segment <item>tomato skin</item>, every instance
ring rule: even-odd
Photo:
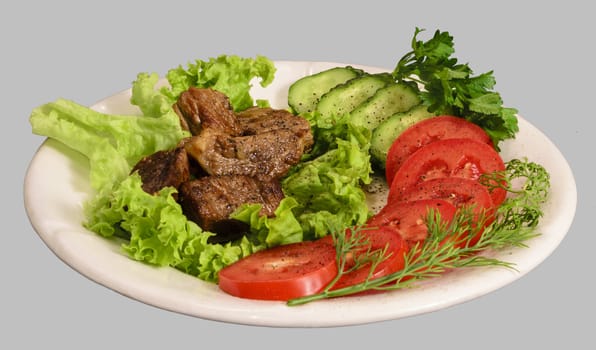
[[[219,288],[229,294],[239,297],[252,299],[285,301],[295,298],[317,293],[324,287],[337,275],[336,254],[334,246],[328,241],[318,240],[295,243],[279,246],[254,253],[220,270],[219,275]]]
[[[442,199],[448,201],[456,207],[467,206],[475,206],[475,211],[486,210],[491,210],[494,206],[491,196],[487,188],[475,180],[459,177],[445,177],[432,179],[414,184],[402,192],[400,192],[391,200],[402,201],[410,201],[426,199]]]
[[[392,144],[388,152],[386,163],[385,174],[387,182],[391,183],[393,178],[405,160],[416,151],[420,148],[432,142],[445,139],[462,138],[473,139],[491,146],[494,146],[489,135],[478,125],[459,117],[454,116],[442,115],[423,120],[413,125],[404,131]]]
[[[470,139],[446,139],[430,143],[414,152],[402,165],[395,175],[391,184],[388,197],[390,202],[401,196],[413,185],[433,178],[450,177],[461,177],[476,180],[482,175],[505,170],[505,166],[501,157],[493,147],[478,141]],[[506,192],[503,188],[496,188],[491,193],[491,197],[495,206],[499,205],[505,200]]]
[[[378,228],[371,228],[361,231],[366,237],[371,245],[367,245],[371,251],[385,249],[387,256],[375,269],[369,278],[370,268],[370,264],[365,265],[340,277],[340,279],[332,286],[331,290],[335,290],[365,282],[368,278],[372,280],[385,276],[403,269],[405,262],[405,255],[408,251],[408,247],[406,243],[399,234],[389,227],[380,227]],[[358,255],[358,252],[353,253]]]
[[[421,182],[412,186],[407,190],[402,193],[402,195],[394,199],[400,201],[407,201],[429,199],[440,199],[445,200],[453,204],[456,208],[467,207],[471,208],[476,223],[481,219],[481,215],[484,215],[483,222],[484,227],[480,228],[476,235],[470,240],[468,244],[472,245],[476,244],[480,237],[484,228],[494,220],[494,215],[496,208],[493,203],[491,196],[487,188],[475,180],[457,177],[448,177],[446,178],[437,178]]]
[[[456,211],[456,207],[447,201],[442,199],[424,199],[426,200],[403,201],[394,201],[390,202],[366,223],[371,227],[389,227],[400,235],[410,246],[422,241],[428,237],[428,229],[424,223],[430,210],[436,210],[440,215],[443,222],[448,223],[453,219]]]

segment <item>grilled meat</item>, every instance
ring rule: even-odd
[[[188,157],[184,146],[181,145],[171,150],[159,151],[140,160],[133,168],[131,173],[138,172],[142,180],[142,187],[144,191],[153,194],[165,187],[170,186],[177,188],[184,182],[190,178],[190,166]]]
[[[182,127],[190,131],[193,136],[181,141],[177,148],[169,151],[161,151],[145,158],[134,167],[133,171],[138,171],[143,181],[143,189],[152,194],[167,186],[178,188],[177,199],[188,219],[194,221],[204,230],[216,233],[208,242],[220,243],[237,239],[248,231],[247,225],[228,217],[243,204],[262,204],[261,215],[272,216],[284,196],[279,180],[313,146],[313,138],[308,121],[285,110],[253,107],[239,113],[234,112],[227,96],[212,89],[191,88],[182,94],[173,107],[180,119]]]
[[[198,135],[202,129],[207,128],[220,131],[232,135],[240,135],[241,130],[229,100],[225,94],[212,89],[205,89],[192,87],[180,95],[178,101],[174,104],[173,108],[180,118],[180,121],[183,128],[190,131],[194,135]]]
[[[308,121],[287,111],[268,108],[251,108],[236,115],[232,122],[230,115],[232,107],[224,113],[220,110],[229,105],[226,95],[201,92],[209,89],[193,89],[192,93],[184,94],[184,103],[177,103],[181,106],[193,106],[189,111],[216,110],[209,107],[214,105],[222,107],[216,109],[220,114],[216,116],[210,113],[203,113],[206,117],[201,116],[202,125],[198,134],[187,143],[187,151],[201,166],[209,175],[224,175],[241,174],[265,179],[278,178],[287,173],[291,166],[297,164],[304,153],[309,150],[313,143],[313,138]],[[209,101],[206,96],[219,101],[217,102]],[[226,102],[220,100],[224,98]]]
[[[291,130],[297,136],[302,139],[304,147],[304,151],[308,151],[313,143],[313,138],[308,121],[301,117],[295,116],[287,111],[279,109],[253,107],[241,112],[237,113],[237,119],[242,131],[242,135],[254,135],[277,130]]]
[[[216,236],[210,237],[209,242],[214,243],[229,241],[240,237],[249,229],[244,223],[228,218],[231,214],[243,204],[262,204],[260,215],[273,216],[275,210],[284,196],[279,181],[275,180],[265,181],[260,181],[252,177],[241,175],[233,175],[231,176],[208,176],[186,182],[180,186],[179,201],[185,215],[205,230],[216,233]]]
[[[199,136],[195,136],[185,145],[189,155],[195,158],[205,171],[211,175],[229,175],[238,174],[265,179],[279,178],[287,173],[290,167],[298,163],[303,154],[305,138],[300,137],[290,130],[284,129],[275,130],[254,135],[234,137],[226,134],[208,129],[204,129]]]

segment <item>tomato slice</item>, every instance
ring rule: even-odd
[[[434,210],[439,213],[442,221],[448,223],[452,220],[456,211],[456,207],[452,204],[445,200],[439,199],[425,199],[427,200],[404,201],[396,201],[390,202],[366,223],[371,227],[388,227],[396,232],[410,245],[420,242],[426,239],[428,235],[428,229],[425,223],[430,211]]]
[[[410,201],[426,199],[442,199],[448,201],[456,207],[469,206],[473,206],[475,211],[485,210],[486,211],[494,208],[491,196],[487,188],[475,180],[459,177],[446,177],[444,178],[437,178],[424,181],[415,184],[404,191],[397,194],[392,200],[403,201]]]
[[[475,223],[484,220],[482,226],[477,233],[467,244],[474,245],[479,240],[482,233],[482,229],[493,221],[495,209],[491,196],[486,187],[475,180],[457,177],[448,177],[446,178],[437,178],[421,182],[411,187],[395,200],[406,201],[429,199],[440,199],[445,200],[453,204],[456,208],[467,207],[471,209],[474,216]],[[483,219],[480,215],[484,215]]]
[[[390,201],[400,197],[413,185],[435,178],[450,177],[459,177],[476,180],[483,174],[489,174],[505,170],[504,161],[493,147],[484,143],[470,139],[446,139],[430,143],[422,147],[415,152],[404,162],[395,175],[391,184],[388,197]],[[500,205],[506,197],[506,191],[501,188],[495,188],[490,193],[495,206]]]
[[[279,246],[252,254],[222,269],[219,273],[219,288],[232,295],[244,298],[264,300],[275,300],[286,301],[291,299],[316,293],[324,287],[337,275],[336,256],[335,246],[324,240],[295,243]]]
[[[412,154],[420,148],[432,142],[444,139],[461,138],[473,139],[486,144],[492,147],[493,144],[488,134],[478,125],[459,117],[443,115],[423,120],[406,129],[392,144],[388,152],[385,174],[387,182],[391,183],[394,176],[405,160]]]
[[[362,283],[368,279],[373,280],[385,276],[403,269],[405,255],[408,251],[408,247],[406,243],[398,233],[391,227],[383,227],[366,229],[360,232],[366,236],[368,244],[363,249],[353,253],[355,255],[359,254],[367,249],[371,251],[386,249],[385,254],[385,259],[377,265],[372,273],[370,264],[366,264],[355,270],[345,274],[335,283],[331,289],[334,290]]]

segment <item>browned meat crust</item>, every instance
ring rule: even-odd
[[[212,89],[202,89],[191,87],[190,89],[182,93],[173,108],[179,116],[183,127],[194,135],[198,135],[202,129],[207,128],[217,130],[232,135],[239,135],[241,130],[227,96],[222,93]]]
[[[167,186],[172,186],[178,189],[177,199],[188,219],[195,222],[204,230],[216,233],[209,241],[216,243],[229,241],[241,237],[248,228],[245,224],[229,219],[230,215],[243,204],[261,204],[261,215],[273,216],[275,210],[284,196],[279,181],[302,157],[313,146],[313,138],[308,121],[285,110],[253,107],[239,113],[234,112],[227,96],[212,89],[191,88],[182,94],[174,107],[183,128],[190,131],[193,136],[184,140],[173,150],[157,152],[138,163],[133,170],[139,172],[143,181],[143,189],[152,194]]]
[[[211,175],[246,175],[263,179],[270,179],[279,178],[287,173],[290,168],[299,162],[303,154],[304,144],[304,138],[299,137],[290,130],[283,129],[247,136],[235,137],[212,130],[206,129],[198,136],[193,137],[187,144],[186,148],[189,155],[198,161],[204,170]]]
[[[231,176],[209,176],[186,182],[180,186],[179,201],[185,215],[204,229],[218,234],[218,241],[230,239],[235,234],[243,235],[246,228],[236,221],[229,219],[230,215],[243,204],[258,204],[262,205],[260,215],[273,216],[276,208],[284,196],[279,181],[275,180],[265,181],[260,181],[252,177],[241,175]]]
[[[144,158],[135,165],[130,173],[138,172],[142,180],[142,187],[144,191],[151,194],[155,194],[164,187],[171,186],[177,189],[181,184],[190,179],[189,160],[185,149],[182,145],[171,150],[159,151]]]
[[[226,131],[222,128],[204,125],[199,134],[193,137],[187,144],[187,151],[201,166],[209,175],[224,175],[241,174],[265,179],[278,178],[286,174],[290,167],[298,163],[304,153],[311,149],[313,138],[308,121],[285,110],[253,107],[237,114],[236,125],[240,130],[240,135]],[[223,98],[214,94],[213,98]],[[219,125],[224,123],[213,123]]]
[[[313,142],[310,125],[306,119],[296,116],[285,110],[278,109],[253,107],[244,111],[237,113],[237,119],[243,135],[253,135],[282,129],[291,130],[299,137],[304,138],[305,151],[308,151]]]

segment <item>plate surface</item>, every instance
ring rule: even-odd
[[[536,267],[554,251],[566,234],[573,220],[577,199],[577,189],[571,169],[559,150],[541,131],[520,117],[519,122],[520,130],[516,138],[502,144],[502,155],[505,160],[525,157],[544,166],[551,174],[551,195],[544,208],[544,216],[538,228],[541,235],[528,242],[529,247],[499,251],[496,257],[516,264],[517,271],[500,268],[477,268],[461,269],[419,284],[415,288],[368,296],[349,297],[322,301],[296,307],[289,307],[280,302],[255,301],[236,298],[221,292],[216,285],[204,282],[171,268],[157,268],[133,261],[120,252],[119,245],[84,229],[81,225],[83,221],[82,205],[90,196],[91,190],[88,180],[88,162],[83,156],[56,141],[49,139],[43,143],[31,161],[24,183],[24,202],[31,224],[45,244],[64,262],[88,278],[126,296],[153,306],[206,319],[243,324],[280,327],[321,327],[360,324],[395,319],[438,310],[479,297],[515,281]],[[266,98],[277,108],[287,108],[287,93],[289,85],[298,78],[344,63],[318,62],[276,61],[277,73],[273,84],[263,89],[256,83],[252,91],[253,98]],[[139,110],[129,104],[130,90],[125,90],[95,104],[92,108],[105,113],[137,114]],[[383,71],[379,68],[357,66],[372,72]]]

